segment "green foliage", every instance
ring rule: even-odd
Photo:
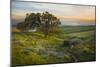
[[[61,23],[59,19],[53,15],[48,12],[44,12],[42,13],[34,13],[26,14],[26,17],[24,22],[18,23],[17,28],[21,30],[21,31],[25,31],[36,28],[40,30],[38,31],[42,31],[46,38],[47,36],[50,32],[51,32],[55,33],[53,32],[57,33],[55,32],[60,33],[61,31],[61,29],[57,29],[59,30],[56,29],[60,27],[58,25],[62,24]]]

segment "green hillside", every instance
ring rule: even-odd
[[[33,64],[31,65],[42,64],[56,63],[73,62],[78,62],[82,61],[80,62],[89,61],[95,61],[95,27],[93,26],[84,26],[82,27],[78,26],[80,27],[72,26],[74,27],[70,26],[65,26],[64,28],[63,26],[64,33],[62,34],[49,35],[46,39],[43,34],[38,32],[14,32],[13,30],[12,35],[12,64],[15,65],[24,65]],[[69,44],[64,44],[64,41],[67,41],[68,43]]]

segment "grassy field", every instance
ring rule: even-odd
[[[47,38],[44,38],[44,35],[40,33],[36,32],[12,32],[12,64],[15,65],[26,65],[33,64],[31,65],[42,64],[59,63],[63,63],[76,62],[93,61],[95,61],[95,46],[96,48],[95,39],[95,26],[66,26],[62,27],[64,31],[62,34],[49,35]]]

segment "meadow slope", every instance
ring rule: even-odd
[[[44,38],[44,35],[40,33],[36,32],[12,32],[12,64],[15,65],[26,65],[33,64],[31,65],[42,64],[58,63],[73,62],[78,62],[91,61],[95,61],[95,27],[93,26],[76,27],[68,26],[70,27],[67,26],[63,27],[64,31],[62,35],[54,34],[56,35],[50,35],[46,38]],[[65,41],[69,42],[66,44],[64,44],[64,40]]]

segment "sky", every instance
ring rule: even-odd
[[[24,21],[26,14],[26,13],[30,13],[34,12],[35,13],[39,12],[41,13],[47,11],[50,13],[51,13],[56,16],[56,17],[60,19],[62,25],[95,25],[95,6],[91,5],[93,6],[79,5],[65,4],[61,4],[47,3],[30,2],[27,2],[23,1],[25,2],[16,1],[12,1],[11,7],[12,7],[11,11],[12,19],[12,24],[17,24],[19,22]]]

